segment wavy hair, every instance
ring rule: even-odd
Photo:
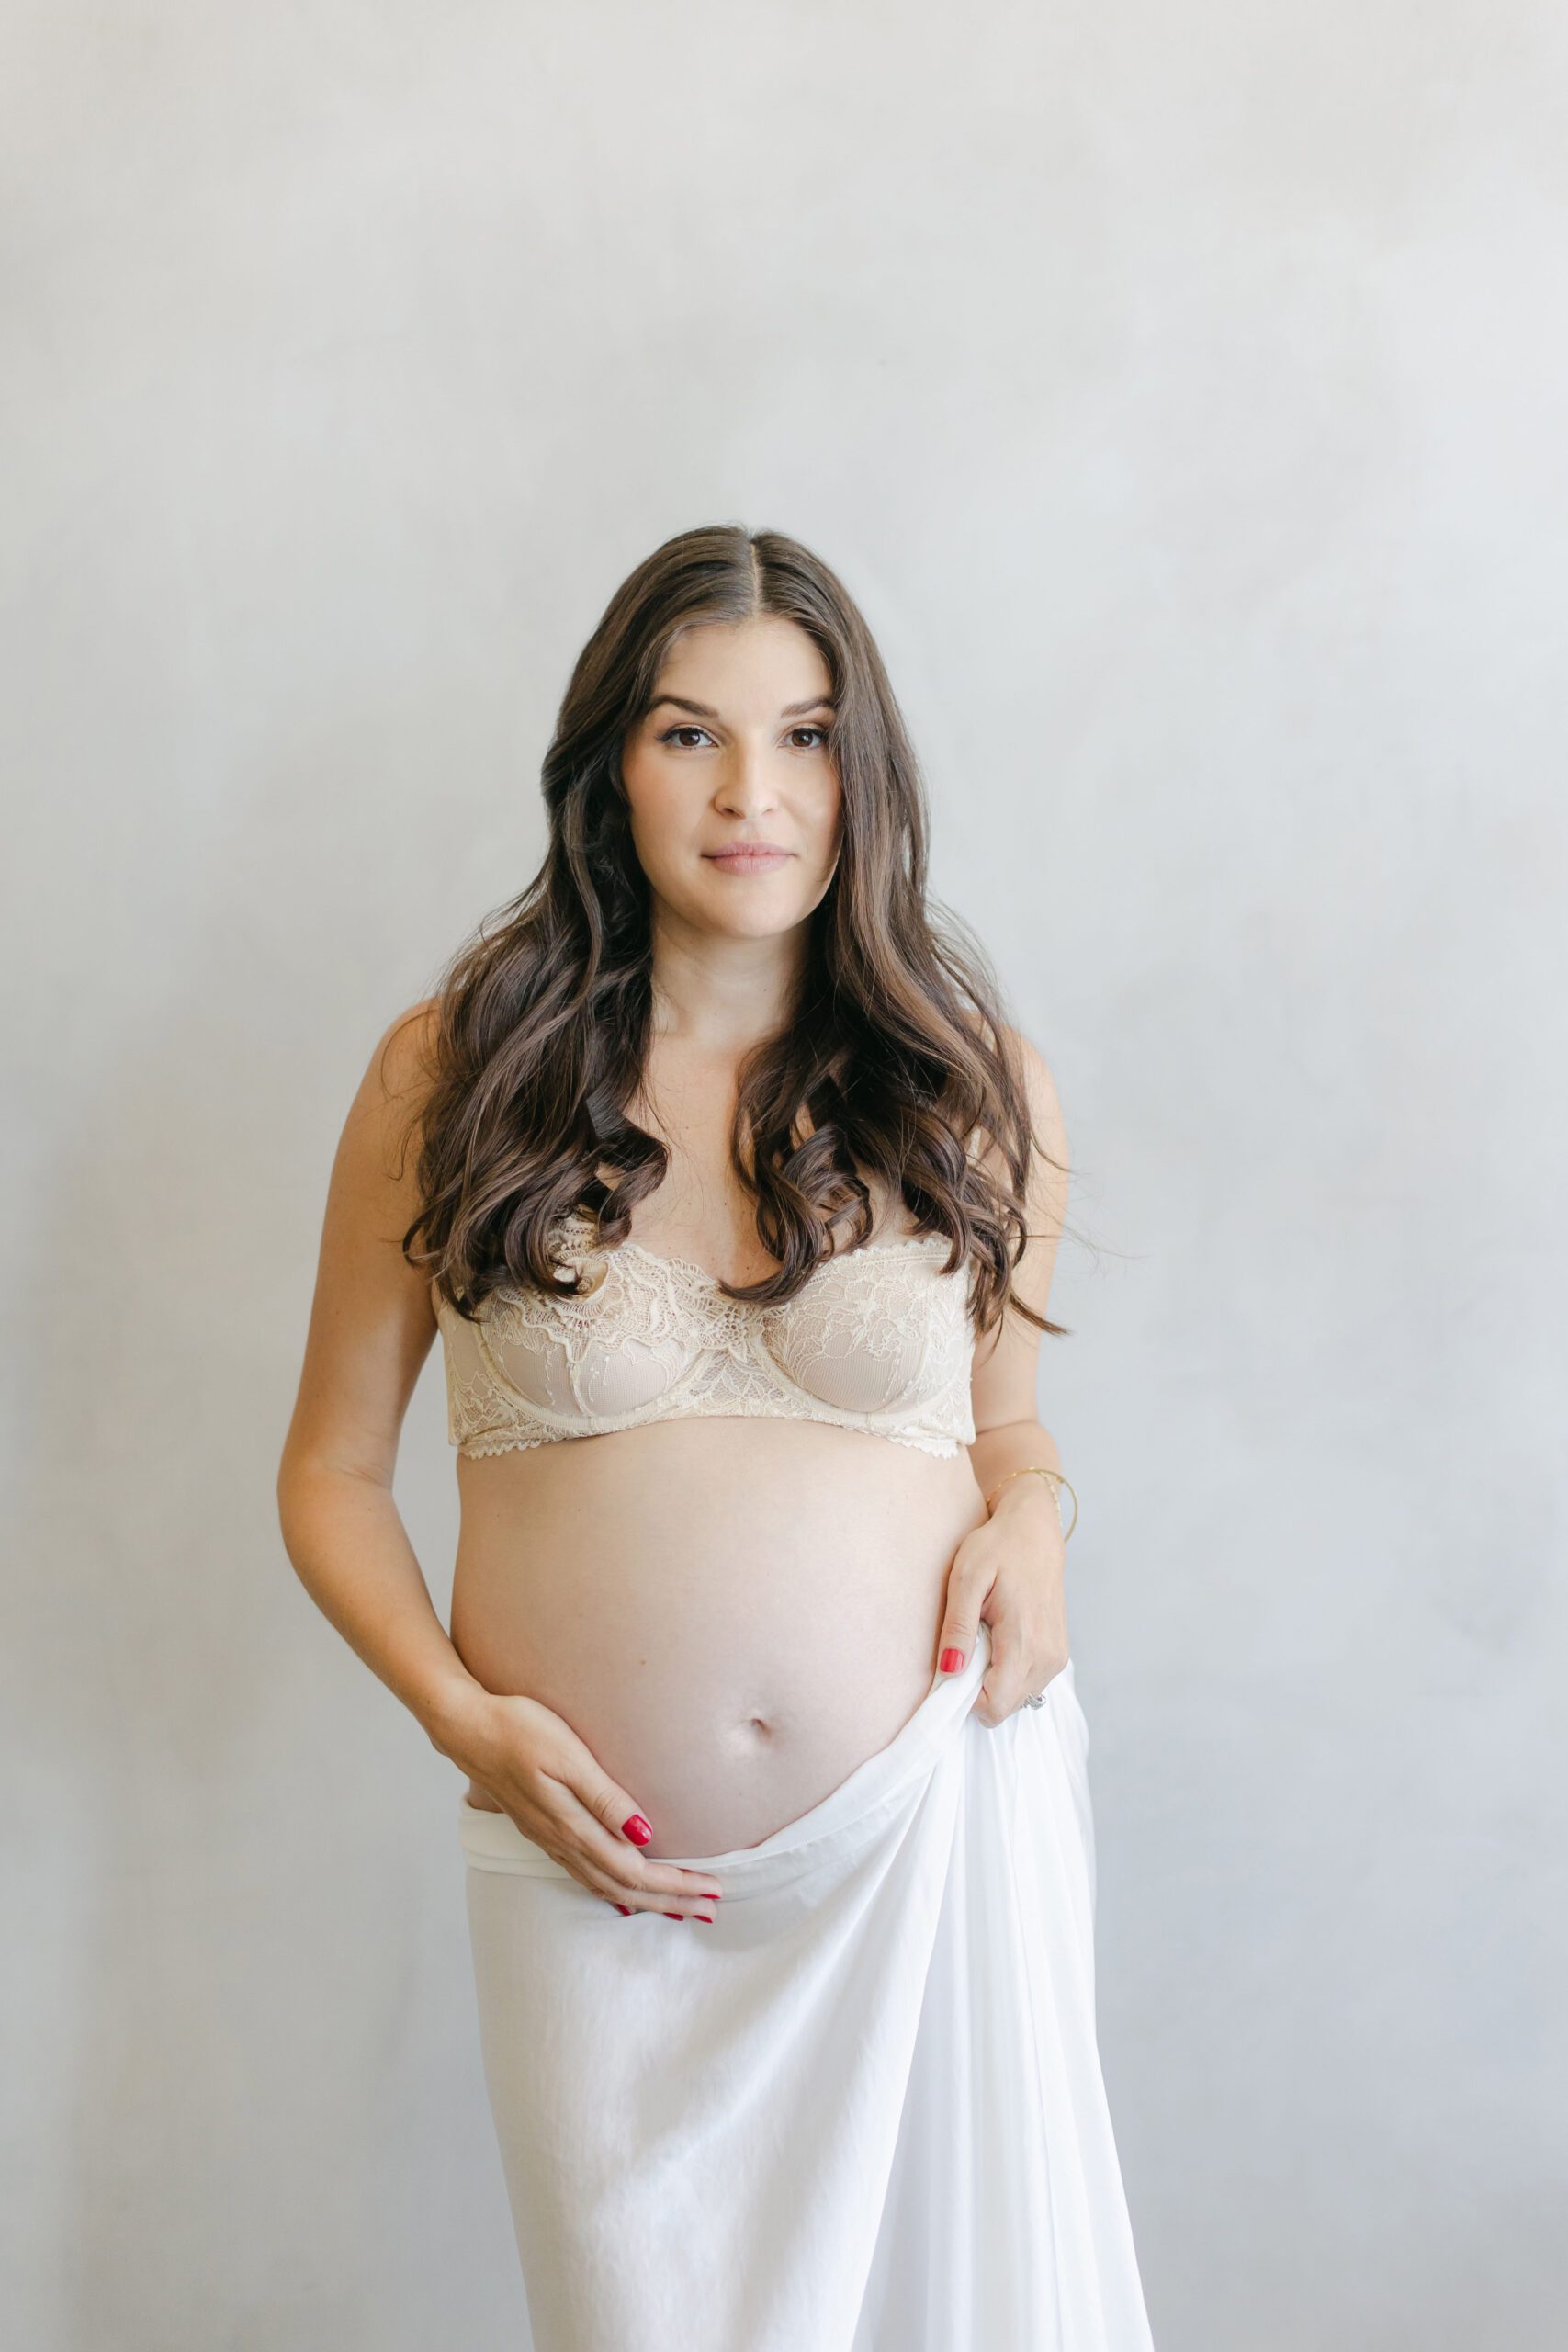
[[[465,1316],[502,1285],[564,1289],[550,1249],[555,1220],[572,1208],[592,1214],[604,1249],[628,1238],[632,1212],[666,1177],[669,1148],[627,1116],[644,1074],[652,1009],[649,889],[633,844],[619,760],[626,738],[654,701],[662,663],[680,631],[770,615],[793,620],[816,642],[832,675],[828,749],[840,783],[841,846],[830,885],[814,910],[791,1016],[744,1057],[729,1142],[734,1174],[755,1200],[757,1233],[779,1269],[751,1286],[719,1285],[729,1298],[771,1305],[795,1295],[844,1233],[851,1249],[872,1237],[874,1181],[909,1209],[917,1230],[948,1238],[947,1272],[971,1266],[968,1311],[977,1332],[1000,1320],[1007,1304],[1046,1334],[1068,1333],[1012,1293],[1010,1275],[1028,1238],[1025,1195],[1034,1136],[1025,1085],[989,959],[955,915],[928,900],[928,811],[917,760],[875,644],[857,606],[827,564],[786,535],[716,525],[671,537],[620,585],[575,663],[542,768],[548,844],[534,880],[481,922],[445,965],[429,1009],[428,1078],[418,1114],[420,1209],[401,1246]],[[976,1164],[976,1139],[994,1145],[1005,1180]]]

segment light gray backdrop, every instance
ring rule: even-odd
[[[1099,1820],[1101,2042],[1159,2352],[1546,2352],[1562,2342],[1564,2127],[1562,1508],[1563,1248],[1562,695],[1567,18],[1528,1],[1095,6],[321,5],[9,6],[3,122],[8,1023],[9,1612],[3,1658],[6,2307],[28,2352],[504,2352],[521,2294],[478,2058],[450,1768],[311,1607],[280,1549],[271,1484],[298,1369],[331,1148],[376,1034],[538,858],[537,763],[570,662],[617,580],[666,534],[718,518],[791,530],[840,568],[877,631],[931,776],[939,893],[976,925],[1058,1079],[1081,1171],[1056,1307],[1077,1335],[1047,1351],[1041,1401],[1083,1498],[1070,1600]],[[456,1499],[434,1360],[411,1411],[398,1494],[441,1607],[447,1598]]]

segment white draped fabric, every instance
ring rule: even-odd
[[[1087,1770],[1089,1736],[1071,1662],[1048,1686],[1046,1703],[989,1728],[971,1713],[990,1654],[985,1627],[964,1671],[942,1677],[901,1731],[818,1805],[756,1846],[718,1855],[667,1857],[712,1871],[724,1890],[714,1924],[673,1927],[656,1913],[626,1917],[583,1888],[501,1814],[459,1805],[483,2062],[522,2259],[529,2323],[520,2352],[1151,2352],[1151,2340],[1097,2048],[1094,1999],[1094,1842]]]

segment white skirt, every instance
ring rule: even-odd
[[[657,1912],[623,1917],[525,1838],[507,1815],[459,1803],[483,2063],[521,2256],[533,2352],[1151,2352],[1151,2339],[1097,2048],[1093,1978],[1094,1846],[1087,1768],[1089,1736],[1070,1663],[1048,1684],[1046,1701],[990,1728],[971,1714],[990,1652],[984,1625],[965,1669],[933,1685],[904,1728],[818,1805],[756,1845],[720,1855],[660,1857],[713,1872],[724,1891],[714,1923],[674,1930]]]

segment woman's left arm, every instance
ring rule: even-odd
[[[982,1721],[994,1728],[1067,1663],[1064,1537],[1053,1484],[1040,1477],[1007,1476],[1030,1464],[1061,1468],[1055,1442],[1038,1418],[1036,1387],[1042,1333],[1010,1308],[976,1351],[971,1390],[976,1435],[969,1455],[979,1491],[993,1498],[989,1516],[959,1543],[950,1567],[938,1660],[942,1671],[962,1670],[982,1619],[990,1630],[991,1659],[975,1709]],[[1010,1035],[1025,1084],[1035,1145],[1025,1194],[1029,1238],[1013,1272],[1013,1290],[1033,1310],[1043,1316],[1067,1201],[1068,1144],[1055,1085],[1043,1058],[1020,1032]]]

